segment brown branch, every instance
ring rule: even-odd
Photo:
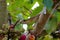
[[[47,12],[47,14],[41,14],[37,22],[36,28],[34,33],[35,33],[36,36],[42,33],[44,26],[49,17],[50,14]]]
[[[14,29],[15,27],[18,23],[20,20],[21,19],[17,20],[15,24],[13,25]]]
[[[44,25],[46,24],[47,20],[49,20],[51,16],[56,9],[57,6],[59,6],[60,2],[56,4],[56,5],[51,12],[50,14],[47,10],[47,12],[44,16],[44,14],[40,14],[39,20],[38,20],[36,24],[37,24],[36,27],[35,31],[34,32],[35,36],[37,36],[42,33],[42,32],[44,29]]]
[[[27,20],[20,20],[20,23],[24,24],[28,24],[32,22],[36,22],[39,17],[40,14]]]
[[[55,6],[53,9],[51,13],[52,13],[56,10],[59,5],[60,7],[60,0]]]
[[[40,14],[27,20],[20,20],[20,19],[16,21],[17,22],[13,25],[14,29],[15,27],[18,23],[27,24],[31,23],[32,22],[36,22]]]

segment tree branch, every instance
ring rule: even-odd
[[[26,20],[20,20],[20,23],[24,24],[28,24],[32,22],[36,22],[40,14],[36,16]]]
[[[17,20],[15,24],[13,25],[14,29],[15,27],[18,23],[20,20],[21,19]]]
[[[34,34],[37,36],[42,33],[42,32],[44,29],[44,25],[46,24],[47,20],[49,20],[54,11],[56,10],[57,6],[59,6],[60,2],[58,3],[57,3],[55,7],[54,7],[51,12],[50,14],[47,10],[47,12],[44,16],[44,14],[40,14],[40,16],[36,24],[37,24],[36,27]]]

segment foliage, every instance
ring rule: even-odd
[[[23,20],[27,20],[29,16],[30,17],[33,17],[37,15],[42,11],[43,7],[47,6],[46,7],[49,12],[52,10],[53,2],[52,0],[7,0],[7,3],[9,3],[9,5],[7,5],[7,8],[10,13],[11,13],[12,19],[14,23],[18,20],[17,19]],[[55,17],[50,20],[49,19],[45,26],[45,28],[48,34],[49,34],[54,31],[55,31],[57,26],[57,22],[60,22],[60,12],[56,11],[53,15],[57,16]],[[16,25],[15,29],[18,30],[22,30],[22,24],[20,23]],[[38,7],[33,10],[31,9],[36,2],[40,3],[39,4],[39,7]],[[36,22],[32,22],[28,24],[28,29],[33,29],[32,25]],[[48,37],[50,37],[50,35],[46,35],[44,39],[45,40],[51,40],[53,39]]]
[[[51,32],[55,31],[57,27],[57,18],[56,13],[54,16],[56,17],[51,18],[53,19],[48,20],[47,25],[46,23],[45,28],[49,35],[50,33],[51,35]],[[49,27],[49,28],[48,29],[48,27]]]

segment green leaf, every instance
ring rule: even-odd
[[[53,18],[47,22],[47,25],[46,23],[45,28],[48,34],[50,34],[52,32],[56,30],[57,24],[57,18],[55,17]]]
[[[15,28],[15,30],[19,31],[23,31],[23,25],[21,24],[17,24]]]
[[[29,0],[24,2],[24,6],[25,6],[29,9],[31,9],[34,4],[36,1],[34,0]],[[27,7],[27,5],[28,5],[28,6]]]
[[[18,14],[17,17],[18,19],[23,20],[23,18],[22,14]]]
[[[44,37],[42,36],[40,37],[38,37],[37,40],[43,40]]]
[[[30,0],[31,5],[32,4],[34,0]]]
[[[51,0],[43,0],[44,6],[46,6],[48,10],[51,10],[53,5],[53,1]]]
[[[43,0],[37,0],[37,2],[41,5],[43,5]]]
[[[33,30],[33,26],[32,26],[34,22],[30,22],[32,23],[29,23],[27,29],[29,30]]]
[[[47,34],[43,40],[53,40],[52,36],[48,35]]]
[[[60,22],[60,12],[57,11],[56,14],[57,12],[56,16],[57,14],[57,21]]]
[[[41,12],[43,8],[43,5],[42,5],[38,7],[34,10],[33,9],[33,14],[32,12],[31,17],[35,16]]]

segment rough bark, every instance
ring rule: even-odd
[[[46,14],[41,14],[38,20],[36,27],[35,32],[34,32],[36,36],[37,36],[42,33],[44,26],[46,23],[48,19],[50,14],[48,13]]]
[[[6,0],[0,0],[0,27],[1,29],[2,25],[7,23],[7,9]]]

